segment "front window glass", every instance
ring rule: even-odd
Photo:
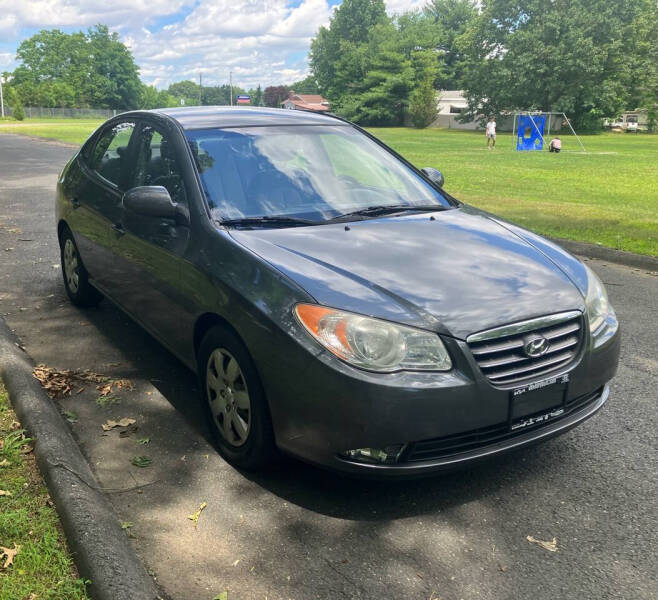
[[[92,154],[90,162],[90,167],[105,179],[110,182],[120,187],[122,177],[128,167],[127,160],[128,145],[135,126],[134,122],[122,122],[103,132],[96,145]]]
[[[168,191],[174,203],[186,203],[186,197],[184,183],[172,143],[168,135],[164,135],[149,125],[144,125],[140,131],[137,142],[138,148],[133,186],[164,186]]]
[[[187,136],[196,159],[213,217],[221,220],[268,216],[286,216],[321,221],[373,206],[425,206],[450,207],[450,203],[432,186],[369,138],[350,126],[273,126],[187,131]]]

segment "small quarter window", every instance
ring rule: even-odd
[[[119,187],[126,170],[130,167],[127,163],[127,157],[129,142],[135,127],[134,122],[122,122],[103,132],[95,147],[90,160],[90,168],[108,181]]]

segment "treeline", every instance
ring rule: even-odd
[[[474,3],[469,0],[433,0],[421,11],[389,17],[383,0],[344,0],[334,13],[328,28],[322,27],[311,45],[310,63],[312,73],[336,112],[365,125],[391,125],[402,124],[408,114],[416,126],[425,126],[436,117],[435,89],[461,89],[464,78],[462,53],[456,42],[478,15]]]
[[[231,88],[228,83],[220,85],[202,85],[190,80],[177,82],[162,90],[142,83],[139,76],[139,70],[130,51],[120,40],[116,33],[110,33],[106,26],[99,25],[86,31],[68,34],[58,30],[43,30],[23,41],[17,49],[16,58],[19,65],[12,73],[4,72],[6,103],[12,107],[14,116],[22,117],[22,106],[60,107],[69,108],[149,109],[187,105],[229,105],[239,95],[250,94],[252,105],[279,107],[291,89],[303,93],[319,93],[317,85],[312,77],[287,85],[268,86],[263,90],[260,85],[248,90],[236,85]]]
[[[569,114],[581,129],[595,127],[606,116],[614,116],[626,108],[647,107],[654,121],[658,113],[658,3],[654,0],[501,0],[432,0],[422,10],[391,17],[386,15],[384,0],[344,0],[332,17],[329,27],[321,28],[311,45],[311,72],[335,111],[363,124],[378,125],[401,124],[407,115],[420,127],[431,118],[435,103],[433,90],[464,89],[469,108],[461,114],[462,120],[482,119],[511,110],[559,111]]]

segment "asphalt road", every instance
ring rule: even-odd
[[[645,271],[590,261],[606,283],[623,325],[622,363],[608,403],[596,417],[558,439],[465,471],[431,479],[391,484],[347,479],[289,460],[267,475],[244,474],[230,467],[211,449],[201,417],[193,375],[142,330],[106,301],[94,310],[78,310],[68,303],[63,292],[53,212],[53,191],[58,171],[72,153],[71,147],[0,134],[0,310],[36,361],[59,369],[80,368],[132,380],[135,390],[117,390],[118,403],[100,407],[94,385],[60,403],[62,410],[78,413],[72,430],[122,521],[129,521],[137,551],[169,595],[176,600],[208,600],[227,589],[231,600],[452,599],[658,599],[657,485],[658,279]],[[140,430],[124,438],[115,430],[104,433],[100,426],[107,418],[134,417]],[[526,541],[528,534],[540,540],[557,540],[557,553]],[[129,462],[134,455],[148,455],[154,462],[141,470]],[[205,501],[196,529],[189,517]],[[147,437],[151,442],[140,446],[135,440]]]

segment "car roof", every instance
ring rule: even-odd
[[[309,111],[259,107],[231,106],[200,106],[196,107],[164,108],[148,111],[166,115],[177,121],[185,130],[211,128],[257,126],[290,125],[347,125],[343,121],[334,117]]]

